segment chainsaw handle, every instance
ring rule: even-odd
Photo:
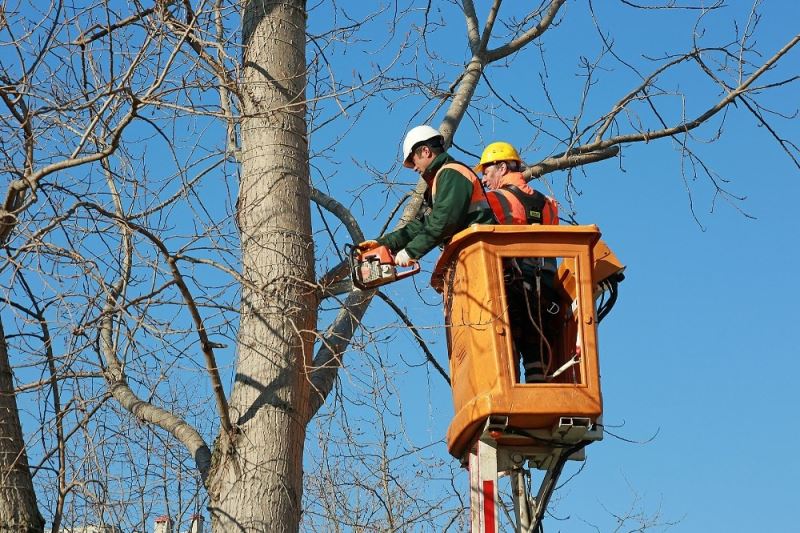
[[[420,271],[420,263],[417,261],[413,261],[410,268],[404,271],[397,271],[396,276],[396,281],[404,278],[415,274]]]

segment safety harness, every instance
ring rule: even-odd
[[[557,201],[533,189],[533,194],[528,194],[512,184],[507,184],[498,189],[487,192],[487,198],[497,220],[501,224],[540,224],[557,225],[559,221]]]

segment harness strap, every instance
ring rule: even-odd
[[[501,187],[508,191],[521,202],[524,208],[528,224],[539,224],[543,223],[543,215],[544,207],[547,202],[547,197],[538,191],[534,190],[532,194],[527,194],[514,185],[509,184]]]

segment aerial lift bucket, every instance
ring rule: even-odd
[[[585,444],[602,438],[602,410],[597,343],[595,299],[600,281],[613,276],[620,278],[623,267],[604,243],[596,226],[473,226],[455,235],[436,264],[431,285],[443,294],[454,412],[446,439],[449,452],[470,468],[473,532],[497,531],[497,471],[510,472],[515,482],[514,497],[518,531],[536,531],[561,470],[568,459],[582,459]],[[553,258],[559,263],[555,282],[562,309],[560,335],[544,382],[532,384],[520,383],[517,355],[514,347],[505,277],[510,259]],[[535,499],[528,496],[521,482],[524,465],[547,472]]]

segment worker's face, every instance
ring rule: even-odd
[[[413,170],[421,175],[423,174],[435,157],[428,146],[421,146],[412,153],[412,158]]]
[[[507,172],[507,165],[503,162],[496,162],[483,166],[483,175],[481,179],[482,182],[485,187],[491,190],[498,189],[501,184],[502,178]]]

